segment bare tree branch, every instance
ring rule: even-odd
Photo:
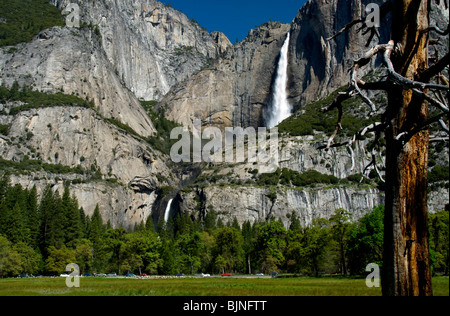
[[[448,137],[432,136],[434,137],[430,137],[430,143],[433,142],[449,142],[450,140],[450,138]]]
[[[434,123],[439,122],[445,131],[446,125],[441,119],[443,115],[449,113],[449,108],[444,103],[436,100],[421,90],[432,89],[439,91],[449,91],[448,85],[430,84],[411,80],[404,77],[397,73],[394,68],[390,57],[394,49],[394,43],[392,40],[387,44],[380,44],[375,46],[367,52],[359,59],[355,61],[351,71],[350,85],[347,91],[339,93],[337,97],[326,107],[322,109],[322,112],[328,112],[337,107],[339,112],[335,131],[328,140],[326,148],[328,151],[331,147],[348,146],[352,146],[358,136],[363,136],[367,131],[366,129],[355,135],[351,141],[333,145],[334,140],[342,128],[342,117],[343,115],[342,102],[356,95],[360,96],[364,102],[370,106],[371,110],[370,116],[377,112],[375,104],[363,93],[361,89],[386,90],[395,85],[399,84],[405,89],[411,89],[413,93],[423,98],[444,112],[438,115],[409,131],[405,131],[397,136],[397,140],[401,141],[404,143],[408,141],[417,133]],[[369,64],[370,60],[379,53],[383,53],[384,63],[388,70],[388,81],[372,83],[366,83],[358,78],[358,72],[360,68]],[[423,73],[426,77],[435,74],[444,68],[446,64],[449,54],[434,65],[438,65],[427,73]],[[370,128],[377,128],[382,125],[380,123]]]
[[[445,113],[439,113],[441,114],[437,115],[430,119],[422,123],[415,127],[411,130],[403,132],[397,135],[396,140],[401,141],[405,144],[406,143],[415,135],[421,131],[425,129],[430,125],[441,121],[445,124],[442,120],[442,117],[445,116]]]
[[[431,124],[438,122],[444,131],[449,135],[449,129],[442,117],[450,112],[445,98],[441,95],[441,91],[449,92],[449,81],[441,72],[450,64],[450,56],[448,52],[441,60],[436,54],[436,62],[417,76],[420,81],[409,80],[396,72],[390,57],[396,45],[392,40],[387,44],[380,44],[367,51],[360,59],[355,60],[351,72],[349,88],[346,92],[341,93],[326,107],[321,112],[327,112],[337,108],[339,112],[335,131],[328,140],[327,145],[321,148],[327,150],[333,147],[341,147],[346,146],[352,160],[352,171],[356,167],[353,146],[358,139],[370,132],[375,132],[375,140],[371,148],[372,158],[370,164],[366,166],[363,172],[363,179],[368,169],[373,167],[381,181],[385,182],[377,164],[376,147],[379,142],[381,132],[386,128],[386,124],[378,122],[366,127],[354,135],[351,140],[337,144],[333,144],[334,140],[342,128],[342,102],[356,95],[369,105],[371,110],[369,117],[377,113],[377,107],[365,94],[362,90],[382,90],[386,91],[399,84],[403,89],[409,90],[442,111],[442,113],[413,128],[398,135],[397,140],[406,143],[417,133],[427,128]],[[372,58],[381,53],[383,54],[383,60],[388,72],[388,80],[367,83],[361,80],[358,75],[359,69],[369,64]],[[343,27],[338,33],[327,39],[332,40],[356,25],[362,23],[358,31],[362,31],[367,27],[365,19],[356,19]],[[450,27],[443,31],[433,25],[420,33],[422,34],[433,31],[440,35],[448,35]],[[366,47],[370,44],[374,36],[380,37],[377,29],[369,28],[362,33],[365,34],[371,32]],[[388,1],[383,5],[384,11],[383,16],[392,9],[392,2]],[[432,83],[428,83],[434,76],[439,76],[438,82],[442,81],[444,85]],[[430,97],[427,90],[432,90],[437,98]],[[449,140],[444,137],[436,137],[432,140]],[[380,150],[377,152],[381,159],[384,165]]]
[[[381,174],[381,173],[377,165],[376,156],[376,151],[374,150],[373,149],[371,155],[372,157],[371,162],[366,166],[363,172],[363,177],[369,178],[365,176],[366,172],[370,169],[369,168],[373,166],[373,169],[376,171],[377,175],[381,182],[385,183],[385,180]]]
[[[437,75],[442,71],[450,64],[450,55],[448,52],[445,56],[430,67],[421,73],[419,75],[420,80],[427,82],[433,77]]]
[[[431,26],[426,29],[421,31],[420,33],[424,34],[425,33],[429,33],[427,32],[433,31],[440,35],[445,36],[449,34],[449,31],[450,27],[448,26],[446,30],[442,30],[436,26]]]
[[[350,88],[346,92],[342,92],[338,93],[338,96],[328,105],[322,109],[320,110],[324,113],[328,112],[341,105],[341,103],[351,98],[352,97]]]
[[[351,78],[351,85],[362,99],[365,103],[369,105],[371,109],[371,113],[376,112],[376,107],[374,103],[363,93],[359,87],[360,84],[365,84],[358,77],[359,64],[355,62],[352,73]],[[365,62],[365,61],[366,60],[362,61]]]
[[[379,32],[377,27],[370,27],[372,28],[368,28],[363,34],[363,35],[367,34],[370,30],[371,33],[366,43],[365,47],[369,47],[372,41],[375,36],[378,38],[378,42],[379,41],[381,40]]]
[[[342,121],[343,113],[342,102],[352,97],[352,92],[350,87],[346,92],[342,92],[338,94],[338,96],[326,107],[322,109],[322,112],[325,113],[330,111],[334,109],[334,108],[338,108],[338,121],[336,125],[336,128],[332,136],[329,138],[327,147],[326,148],[327,150],[330,149],[332,144],[340,129],[342,129]]]
[[[338,117],[338,122],[336,126],[335,130],[332,136],[329,138],[327,148],[328,149],[331,147],[332,143],[339,132],[342,128],[342,124],[343,110],[341,105],[340,104],[338,108],[339,112]]]
[[[364,19],[356,19],[358,20],[354,20],[346,25],[339,31],[334,35],[331,37],[327,38],[327,41],[333,40],[334,39],[341,35],[343,33],[350,29],[355,25],[361,23],[362,23],[366,20]]]
[[[442,119],[441,120],[440,118],[439,123],[444,131],[449,135],[450,135],[449,127],[448,127]]]
[[[336,136],[337,135],[330,137],[331,141],[331,145],[329,139],[328,144],[327,146],[322,146],[318,148],[320,150],[334,148],[346,146],[353,146],[354,143],[360,138],[367,135],[368,133],[375,132],[379,132],[385,128],[385,124],[384,124],[380,122],[375,122],[364,128],[353,136],[350,140],[340,143],[332,144],[332,142]]]
[[[442,74],[440,74],[439,77],[440,80],[444,82],[445,85],[449,85],[449,79],[447,78]]]
[[[433,105],[435,106],[445,113],[449,113],[449,109],[447,106],[440,102],[427,95],[427,94],[417,89],[412,89],[413,93],[421,97],[429,102]]]
[[[347,145],[347,150],[349,151],[351,159],[352,165],[350,170],[354,172],[355,166],[356,168],[355,157],[353,149],[351,145]]]
[[[356,25],[361,23],[362,24],[358,31],[359,32],[368,27],[366,23],[367,19],[367,16],[354,20],[347,24],[340,30],[335,34],[327,39],[327,41],[333,40]],[[392,1],[387,1],[380,7],[380,19],[384,18],[388,13],[392,11]],[[365,47],[368,47],[372,40],[375,35],[380,39],[380,36],[377,27],[370,27],[362,34],[365,35],[370,31],[371,33]]]
[[[384,62],[388,70],[388,72],[392,81],[400,85],[407,90],[416,88],[421,90],[430,89],[440,90],[445,91],[449,91],[449,86],[434,84],[430,84],[411,80],[404,77],[399,74],[395,71],[394,67],[390,58],[392,52],[394,48],[394,41],[391,40],[387,45],[377,45],[380,46],[385,47],[384,55]]]

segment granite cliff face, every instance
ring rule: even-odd
[[[281,47],[289,30],[289,25],[278,23],[267,23],[250,32],[247,38],[226,51],[222,57],[214,61],[208,68],[201,71],[187,80],[177,85],[164,97],[160,103],[164,108],[167,104],[166,117],[185,126],[190,126],[195,118],[201,119],[204,125],[227,127],[239,126],[246,127],[250,126],[255,127],[261,126],[262,114],[263,109],[269,105],[273,78],[278,61]]]
[[[225,51],[231,44],[224,34],[217,32],[210,34],[195,22],[182,13],[155,0],[140,0],[124,1],[120,0],[106,1],[87,1],[51,0],[60,9],[67,7],[68,3],[78,3],[81,9],[81,22],[97,26],[101,35],[101,43],[107,59],[128,88],[139,98],[147,100],[156,100],[164,96],[174,84],[185,79],[205,66],[209,60],[217,57]]]
[[[295,189],[281,189],[277,190],[254,187],[231,187],[209,186],[198,192],[182,193],[179,197],[179,207],[181,211],[197,214],[199,196],[205,201],[204,205],[206,209],[218,212],[220,218],[226,223],[235,218],[241,226],[246,220],[252,223],[264,221],[273,218],[280,219],[287,228],[290,222],[290,214],[295,213],[298,217],[303,227],[309,226],[314,219],[325,218],[329,219],[337,209],[343,209],[350,210],[354,220],[361,218],[376,206],[383,204],[383,195],[376,189],[352,187]]]
[[[38,153],[44,163],[59,164],[73,168],[79,166],[83,169],[88,170],[93,166],[102,174],[126,184],[130,183],[136,176],[144,178],[156,173],[163,173],[168,176],[167,165],[160,163],[163,155],[153,150],[140,139],[126,133],[115,126],[107,122],[91,110],[73,107],[54,107],[50,108],[35,109],[17,114],[13,117],[9,117],[10,121],[2,121],[11,125],[8,137],[10,141],[1,140],[0,150],[3,158],[8,160],[23,159],[23,156],[33,157]]]
[[[0,135],[0,154],[3,159],[19,163],[32,159],[46,164],[73,168],[65,173],[22,170],[11,179],[13,183],[20,183],[27,187],[37,186],[40,193],[48,183],[56,190],[62,190],[62,182],[71,182],[71,187],[87,214],[91,214],[98,203],[105,220],[110,220],[113,226],[133,227],[134,223],[146,220],[153,210],[159,188],[166,186],[177,186],[176,181],[166,156],[152,148],[146,140],[156,134],[153,123],[141,105],[138,98],[149,100],[155,99],[165,94],[172,85],[202,68],[212,59],[223,53],[231,44],[221,32],[210,34],[183,14],[156,1],[51,1],[62,10],[71,2],[80,6],[81,28],[55,27],[43,31],[30,42],[0,49],[0,85],[11,87],[14,82],[45,93],[62,93],[76,96],[94,103],[92,109],[67,105],[57,107],[37,108],[9,115],[11,109],[23,105],[16,102],[0,104],[0,124],[10,127],[7,135]]]
[[[265,122],[261,114],[271,103],[273,81],[281,47],[288,32],[292,33],[289,48],[288,82],[289,102],[295,109],[299,109],[306,104],[319,99],[348,83],[349,78],[348,70],[353,66],[353,62],[365,53],[371,46],[376,44],[376,37],[368,44],[368,35],[364,35],[355,26],[333,40],[328,39],[352,21],[365,16],[364,10],[369,3],[383,4],[385,0],[338,0],[334,1],[324,0],[310,0],[300,10],[290,26],[274,23],[269,23],[251,31],[246,39],[232,47],[223,58],[219,58],[214,64],[171,90],[161,102],[162,106],[168,105],[167,117],[187,126],[192,122],[193,117],[202,119],[205,125],[209,124],[224,126],[264,126]],[[444,29],[449,20],[448,9],[442,1],[432,10],[431,19]],[[382,19],[379,31],[381,44],[389,42],[390,15],[386,14]],[[361,77],[371,69],[370,65],[361,70]],[[378,62],[373,59],[372,66]]]
[[[160,103],[168,106],[167,117],[187,126],[191,123],[194,117],[202,119],[205,125],[236,126],[265,126],[263,111],[271,105],[272,88],[281,48],[289,31],[290,33],[288,77],[289,102],[297,109],[309,102],[316,100],[337,89],[348,81],[348,70],[352,65],[352,61],[365,52],[366,37],[354,30],[332,41],[327,40],[353,19],[363,15],[361,1],[335,1],[316,0],[307,2],[290,25],[285,25],[278,23],[267,23],[251,31],[246,39],[235,45],[221,58],[207,69],[202,71],[188,80],[174,87]],[[389,26],[385,23],[385,28],[381,30],[381,41],[386,40],[385,31]],[[363,4],[374,2],[367,0]]]
[[[141,135],[148,136],[154,133],[154,128],[152,123],[147,117],[135,95],[128,90],[116,74],[114,68],[106,58],[98,41],[98,36],[88,29],[74,29],[55,27],[55,28],[43,31],[32,42],[17,45],[16,50],[12,53],[8,53],[8,50],[0,50],[0,67],[2,75],[0,79],[0,84],[11,87],[14,81],[18,82],[20,86],[26,85],[36,90],[51,93],[62,92],[66,94],[73,94],[85,99],[93,101],[99,113],[108,118],[115,118],[128,125]]]
[[[264,126],[263,112],[271,104],[272,88],[281,47],[286,37],[287,31],[291,33],[289,51],[288,82],[289,100],[300,116],[303,106],[324,97],[349,82],[348,71],[353,65],[353,61],[363,55],[375,42],[367,43],[367,38],[355,27],[333,40],[328,40],[351,21],[362,17],[367,4],[375,2],[381,6],[384,1],[344,1],[310,0],[300,10],[290,26],[270,23],[250,32],[247,38],[227,51],[226,55],[216,61],[213,65],[174,87],[159,104],[166,109],[166,116],[187,127],[191,126],[194,118],[201,118],[204,127],[211,125],[222,127],[236,126],[247,127]],[[273,202],[268,196],[271,190],[249,185],[227,185],[222,182],[221,187],[217,187],[214,181],[206,185],[202,184],[196,191],[181,191],[173,208],[183,212],[187,211],[192,213],[213,209],[223,215],[224,221],[235,216],[240,223],[248,219],[255,221],[267,218],[269,213],[287,223],[290,212],[295,211],[305,224],[310,222],[306,218],[328,217],[333,210],[343,207],[350,210],[356,218],[383,202],[383,195],[377,188],[357,185],[329,188],[292,190],[280,187],[276,188],[277,202]],[[347,149],[318,150],[320,142],[328,137],[317,132],[314,136],[292,138],[283,136],[280,147],[280,168],[286,168],[302,173],[312,169],[342,179],[363,173],[371,158],[363,148],[370,139],[358,143],[354,151],[354,161]],[[239,174],[238,178],[227,179],[239,183],[249,180],[243,169],[252,169],[251,163],[243,166],[223,167],[216,175]],[[445,208],[446,199],[437,197],[448,196],[448,189],[442,188],[430,193],[430,212]],[[444,28],[448,20],[448,8],[441,2],[433,12],[431,18]],[[381,22],[380,43],[389,41],[390,17],[388,13]],[[370,65],[359,74],[363,76],[371,69]],[[314,192],[311,199],[305,198],[306,192]],[[214,177],[213,173],[206,171],[206,177]],[[372,66],[379,62],[374,60]]]
[[[384,192],[375,181],[363,181],[362,176],[372,157],[364,150],[369,140],[361,142],[354,148],[354,160],[346,148],[334,148],[328,151],[318,149],[318,138],[313,136],[305,137],[282,137],[279,143],[279,170],[304,174],[313,170],[327,177],[331,177],[336,180],[328,184],[317,182],[298,186],[287,184],[282,181],[269,181],[269,184],[258,181],[259,177],[269,176],[258,172],[259,164],[250,163],[230,164],[215,164],[205,167],[195,182],[178,192],[172,205],[172,212],[188,212],[194,217],[202,216],[213,209],[225,223],[236,219],[241,225],[246,221],[253,223],[273,218],[280,219],[288,228],[291,213],[295,213],[304,226],[311,224],[312,220],[322,218],[328,219],[337,209],[347,209],[356,221],[378,206],[384,204]],[[429,191],[429,211],[433,213],[443,209],[448,202],[448,186],[438,185]],[[431,153],[441,164],[448,164],[447,149],[442,154]]]
[[[48,185],[61,192],[65,183],[70,183],[70,189],[89,216],[98,204],[105,221],[110,220],[113,226],[131,227],[150,217],[160,219],[170,198],[174,199],[172,213],[188,212],[195,216],[213,209],[227,222],[235,216],[239,222],[264,220],[273,216],[288,224],[290,213],[295,212],[305,226],[315,218],[327,217],[338,208],[349,209],[356,219],[383,202],[383,193],[374,185],[314,185],[295,188],[291,186],[262,186],[255,183],[256,166],[251,163],[195,167],[191,169],[171,163],[170,158],[153,147],[148,139],[156,134],[156,124],[141,105],[142,100],[159,100],[156,110],[164,110],[165,117],[189,127],[195,118],[202,119],[203,126],[234,127],[258,127],[264,125],[263,112],[271,104],[272,88],[281,48],[290,30],[291,36],[289,51],[289,99],[296,109],[333,91],[348,82],[347,71],[353,60],[366,50],[364,39],[353,30],[333,41],[325,40],[355,17],[362,15],[360,1],[311,0],[300,10],[292,25],[270,22],[250,31],[247,38],[233,46],[223,33],[215,32],[210,34],[183,14],[154,0],[113,0],[105,1],[51,0],[61,10],[71,3],[80,5],[81,28],[56,27],[43,31],[30,42],[17,45],[13,48],[0,48],[0,85],[11,87],[14,81],[42,92],[72,94],[95,105],[91,108],[64,105],[13,112],[22,102],[7,102],[0,105],[0,124],[8,127],[8,133],[0,134],[0,158],[13,163],[24,164],[30,159],[58,168],[19,171],[11,175],[11,181],[29,188],[35,185],[40,193]],[[292,137],[284,134],[279,143],[279,166],[300,174],[312,170],[341,179],[362,173],[370,158],[364,150],[364,141],[354,148],[356,160],[344,148],[321,151],[318,144],[327,136],[317,133],[313,136]],[[430,210],[441,210],[448,201],[448,189],[441,187],[430,194]],[[162,187],[173,190],[169,194],[160,192]],[[61,166],[69,168],[59,172]],[[385,35],[381,29],[382,42]]]
[[[364,10],[365,6],[370,3],[381,4],[385,1],[362,0],[338,1],[316,0],[317,1],[308,1],[306,5],[300,9],[292,24],[292,40],[290,44],[291,61],[289,65],[289,71],[290,75],[289,88],[290,97],[293,104],[303,104],[313,101],[330,93],[341,86],[349,80],[348,70],[353,66],[354,61],[371,47],[366,47],[367,37],[358,32],[358,27],[354,27],[335,39],[327,40],[349,23],[365,15]],[[390,39],[386,33],[390,26],[390,19],[384,19],[380,32],[380,42],[386,42]]]
[[[70,190],[78,199],[86,214],[91,215],[97,204],[105,221],[109,220],[115,226],[133,227],[133,225],[147,219],[152,212],[154,203],[158,197],[157,192],[160,187],[173,185],[173,177],[172,170],[165,164],[166,156],[154,150],[144,141],[138,137],[132,135],[110,123],[92,110],[76,107],[62,106],[60,107],[42,108],[25,111],[13,116],[0,116],[0,124],[11,126],[7,136],[0,136],[0,155],[4,159],[26,164],[27,160],[40,161],[44,164],[72,168],[68,170],[28,169],[26,167],[11,178],[13,184],[18,183],[27,188],[37,187],[39,193],[49,184],[53,189],[62,192],[65,183],[70,183]],[[7,106],[2,109],[9,110]]]
[[[333,40],[328,40],[345,26],[355,20],[360,19],[366,15],[364,11],[367,5],[373,3],[377,4],[381,7],[385,0],[310,0],[300,9],[291,26],[292,39],[290,43],[289,90],[291,103],[299,108],[306,103],[322,98],[343,85],[348,83],[349,77],[348,71],[353,65],[353,61],[358,59],[373,46],[379,42],[376,36],[368,44],[369,34],[364,35],[359,29],[358,25],[349,29]],[[442,1],[436,1],[432,6],[430,18],[432,22],[445,29],[449,22],[449,12],[448,5]],[[381,16],[379,32],[380,37],[379,43],[387,43],[390,39],[391,16],[389,12],[386,16]],[[380,62],[372,60],[371,65],[360,70],[362,77],[375,64]],[[444,51],[449,43],[444,43],[439,49]]]

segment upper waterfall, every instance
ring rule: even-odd
[[[267,119],[267,127],[272,128],[276,126],[287,118],[292,115],[292,108],[287,99],[288,67],[288,53],[290,38],[290,32],[288,32],[287,37],[282,47],[279,61],[277,71],[273,94],[273,99],[270,111],[269,111]]]

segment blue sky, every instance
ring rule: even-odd
[[[286,23],[290,23],[295,17],[298,11],[304,4],[307,0],[227,0],[223,1],[213,0],[159,0],[166,4],[171,4],[173,8],[183,12],[190,18],[196,20],[201,26],[206,28],[209,32],[214,31],[223,31],[233,44],[237,39],[241,40],[246,37],[248,33],[251,29],[271,20]]]

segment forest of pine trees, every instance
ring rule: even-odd
[[[225,225],[213,210],[195,220],[188,214],[180,215],[166,223],[160,223],[156,233],[152,220],[135,226],[131,232],[121,228],[112,228],[110,224],[104,222],[97,206],[91,216],[87,216],[66,186],[62,195],[48,186],[38,199],[37,188],[25,189],[19,185],[12,186],[7,176],[0,177],[0,277],[15,277],[21,274],[36,275],[58,275],[64,272],[66,265],[70,263],[78,264],[82,273],[103,273],[163,275],[206,273],[228,273],[247,274],[280,272],[320,276],[325,274],[361,275],[368,263],[382,263],[384,207],[378,207],[359,221],[352,221],[350,213],[344,210],[337,210],[329,220],[316,219],[310,227],[301,227],[299,219],[293,213],[290,218],[290,225],[287,230],[282,222],[275,219],[266,222],[252,224],[247,222],[240,226],[236,219]],[[448,273],[449,243],[449,214],[447,210],[430,216],[430,250],[435,273]]]

